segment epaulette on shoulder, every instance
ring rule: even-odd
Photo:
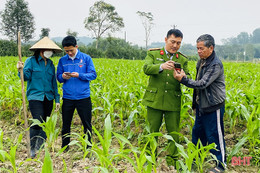
[[[180,52],[177,52],[186,58],[189,58],[187,56]]]
[[[161,48],[151,48],[147,51],[150,51],[161,50]]]

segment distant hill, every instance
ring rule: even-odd
[[[151,48],[160,48],[165,46],[165,42],[152,42],[151,45],[148,45],[148,49]]]
[[[86,45],[86,46],[92,43],[95,39],[91,39],[93,38],[82,36],[84,37],[77,37],[78,46],[79,45]],[[61,43],[64,37],[54,37],[50,39],[58,43]]]

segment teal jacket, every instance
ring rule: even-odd
[[[26,59],[23,71],[24,75],[24,80],[27,81],[27,90],[26,94],[28,100],[37,100],[42,101],[44,100],[44,96],[46,96],[48,100],[54,100],[55,98],[55,102],[58,103],[60,102],[60,95],[58,94],[57,83],[55,73],[55,68],[53,62],[49,59],[47,59],[47,64],[45,67],[45,62],[43,58],[39,55],[38,62],[37,64],[36,58],[33,56]],[[19,75],[20,78],[20,72],[18,75]]]
[[[167,70],[159,71],[161,64],[169,60],[165,52],[164,48],[161,49],[151,50],[147,52],[147,55],[145,59],[145,63],[143,69],[145,74],[149,76],[149,82],[143,98],[142,103],[147,106],[156,109],[166,111],[181,111],[181,98],[182,92],[181,94],[180,84],[173,76],[173,70]],[[185,71],[186,74],[189,74],[188,69],[188,61],[186,57],[178,51],[173,57],[172,60],[181,64],[181,68]]]

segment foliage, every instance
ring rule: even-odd
[[[94,4],[89,10],[89,17],[86,18],[84,22],[85,26],[85,28],[93,32],[97,40],[96,44],[96,48],[97,48],[99,39],[100,39],[102,35],[103,35],[107,32],[114,32],[119,30],[124,27],[123,18],[119,16],[117,12],[115,11],[115,7],[110,4],[106,3],[103,1],[98,1],[94,3]]]
[[[42,173],[53,173],[53,166],[51,158],[50,153],[49,153],[47,148],[45,148],[45,155],[43,164],[42,169]]]
[[[68,153],[63,153],[63,149],[58,151],[55,158],[50,159],[57,161],[62,157],[60,163],[62,164],[63,154],[73,157],[75,152],[80,152],[80,156],[76,159],[82,159],[87,162],[88,157],[95,157],[95,166],[96,172],[101,171],[112,172],[123,171],[118,169],[118,165],[128,165],[135,172],[156,172],[164,159],[166,148],[167,150],[166,142],[170,137],[161,133],[151,134],[147,132],[148,127],[145,121],[146,115],[146,108],[141,103],[148,80],[148,76],[144,75],[142,68],[144,62],[140,60],[133,61],[101,58],[93,59],[98,74],[98,78],[90,83],[91,93],[91,98],[93,107],[92,114],[92,124],[94,125],[92,149],[86,148],[89,144],[86,136],[81,133],[72,133],[73,141],[69,144],[75,146],[73,150],[69,150]],[[246,155],[253,156],[251,162],[252,166],[259,165],[259,160],[260,156],[259,149],[259,137],[260,95],[259,64],[249,63],[238,63],[224,62],[227,98],[225,103],[226,109],[224,120],[226,133],[234,135],[239,140],[237,145],[227,145],[228,164],[230,165],[231,158],[236,155]],[[0,78],[0,110],[6,117],[15,118],[15,122],[23,123],[22,119],[18,119],[22,109],[20,81],[17,75],[16,63],[19,57],[0,57],[0,67],[2,70],[2,74]],[[197,159],[196,155],[205,154],[198,158],[195,168],[198,171],[204,169],[208,159],[203,159],[207,152],[197,152],[198,148],[208,150],[198,145],[193,145],[185,139],[179,143],[183,156],[180,156],[179,169],[190,170],[191,160],[189,157]],[[182,132],[186,137],[190,137],[192,125],[194,120],[191,111],[192,90],[182,86],[182,94],[181,121],[180,125]],[[0,150],[10,153],[9,151],[13,143],[8,141],[0,130]],[[0,159],[3,163],[3,168],[13,169],[10,162],[4,152],[0,152]],[[195,78],[195,70],[196,62],[190,61],[189,68],[192,77]],[[71,164],[63,160],[64,170],[70,172]],[[60,124],[50,119],[51,127],[56,127],[55,130],[61,128]],[[59,57],[51,58],[56,66],[58,62]],[[20,169],[21,161],[16,159],[16,166]],[[82,130],[74,124],[73,130]],[[165,132],[165,125],[163,125],[160,131]],[[62,93],[60,84],[58,84],[59,93]],[[50,129],[51,133],[56,134],[53,128]],[[12,114],[5,114],[5,111],[12,112]],[[44,149],[49,149],[47,144]],[[159,155],[159,160],[154,159]],[[43,157],[39,157],[34,160],[38,160]],[[158,137],[158,142],[154,139]],[[56,147],[53,152],[57,152]],[[20,148],[25,148],[22,141],[23,146]],[[186,158],[185,154],[190,156]],[[157,147],[158,153],[155,152]],[[27,58],[23,57],[23,61]]]
[[[201,173],[203,173],[205,163],[209,162],[213,160],[217,161],[217,159],[214,155],[210,153],[210,150],[214,150],[215,148],[215,144],[213,143],[205,146],[204,147],[199,139],[198,143],[196,145],[187,139],[189,138],[184,137],[186,144],[186,148],[184,148],[184,146],[179,144],[175,142],[176,147],[177,147],[179,152],[183,159],[184,160],[178,160],[176,164],[177,164],[176,167],[178,172],[191,172],[195,170],[197,167],[197,171]]]
[[[13,173],[17,173],[19,167],[22,163],[17,167],[16,158],[16,153],[18,145],[21,143],[22,139],[22,134],[20,134],[18,138],[18,140],[16,144],[15,145],[13,144],[10,148],[10,149],[9,153],[2,149],[0,149],[0,159],[4,159],[0,161],[4,162],[5,160],[5,159],[9,161],[10,161],[12,167],[12,171],[5,168],[0,168],[0,170],[8,171],[9,172]]]
[[[8,0],[6,3],[5,8],[1,14],[2,22],[1,28],[4,35],[8,36],[11,40],[14,40],[18,42],[18,31],[22,32],[21,33],[21,39],[26,42],[26,41],[30,40],[33,36],[35,29],[34,17],[33,16],[29,10],[28,5],[28,3],[23,0]]]
[[[46,122],[41,123],[38,119],[31,119],[32,121],[33,122],[31,126],[37,125],[41,127],[42,127],[42,129],[46,134],[47,138],[46,141],[48,148],[52,149],[53,152],[54,150],[54,145],[59,135],[60,130],[61,129],[56,127],[57,123],[57,119],[58,117],[57,112],[48,117],[47,116]]]
[[[255,44],[259,44],[260,42],[260,28],[256,28],[253,32],[252,34],[248,34],[247,32],[241,32],[241,33],[236,36],[238,37],[233,37],[225,39],[222,40],[222,42],[226,45],[244,45],[252,43]]]
[[[74,36],[76,39],[78,35],[78,32],[70,30],[69,28],[68,31],[65,33],[70,36]]]
[[[144,59],[146,55],[146,50],[143,49],[138,47],[139,46],[135,45],[134,46],[122,39],[118,38],[109,37],[105,39],[100,39],[98,47],[98,49],[94,49],[94,44],[95,46],[96,42],[95,40],[90,47],[87,47],[87,54],[91,54],[93,52],[95,56],[95,51],[96,53],[96,55],[101,55],[96,57],[99,57],[97,58],[103,57],[117,59]]]
[[[43,28],[42,27],[41,32],[40,38],[42,38],[46,36],[47,38],[49,35],[50,29],[48,28]]]

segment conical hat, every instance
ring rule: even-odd
[[[43,38],[32,46],[29,50],[33,51],[39,49],[50,49],[57,53],[57,52],[61,52],[63,50],[58,46],[51,40],[47,37],[45,37]]]

